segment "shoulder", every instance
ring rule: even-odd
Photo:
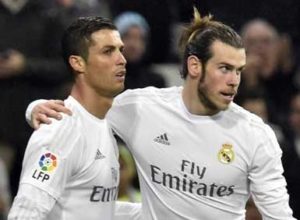
[[[136,89],[130,90],[130,89],[117,96],[114,102],[114,104],[121,104],[140,103],[138,102],[147,103],[152,103],[162,101],[166,101],[172,99],[176,97],[181,93],[182,89],[181,87],[158,88],[154,87],[145,87],[147,88]]]
[[[252,113],[240,106],[234,103],[232,103],[229,107],[227,111],[226,112],[227,117],[233,118],[235,120],[240,120],[244,122],[245,123],[263,124],[265,124],[262,119],[258,116]]]
[[[234,103],[232,103],[228,109],[224,114],[227,119],[231,121],[240,128],[245,129],[246,129],[248,133],[249,131],[252,132],[264,134],[268,133],[268,134],[272,133],[272,129],[258,116],[252,113],[238,105]]]
[[[29,141],[28,146],[33,150],[42,147],[52,152],[57,153],[61,155],[68,155],[73,149],[81,139],[80,125],[80,121],[75,113],[71,116],[63,114],[63,116],[61,120],[52,119],[52,123],[48,125],[41,125],[41,127],[33,133]]]
[[[278,145],[277,139],[274,132],[270,126],[261,119],[261,118],[254,114],[246,110],[240,106],[234,103],[232,103],[226,113],[227,118],[233,120],[234,123],[237,124],[239,131],[245,131],[247,135],[247,138],[260,144],[267,146],[273,146]],[[272,151],[276,149],[274,147]]]

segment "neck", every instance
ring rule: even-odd
[[[183,102],[188,111],[192,114],[198,115],[202,115],[204,116],[217,114],[220,111],[210,109],[205,106],[200,99],[199,96],[197,88],[198,86],[198,82],[194,80],[195,81],[192,81],[186,80],[183,88],[182,95]]]
[[[75,98],[88,112],[100,119],[104,119],[106,114],[111,107],[112,106],[113,98],[100,95],[90,88],[85,86],[80,86],[80,84],[76,83],[72,88],[71,92],[71,96]]]

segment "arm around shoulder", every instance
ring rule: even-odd
[[[28,106],[28,107],[25,114],[26,120],[30,126],[36,129],[38,129],[40,124],[51,124],[51,122],[50,118],[55,118],[53,119],[61,120],[62,118],[62,114],[60,113],[66,113],[64,114],[72,115],[72,111],[64,106],[64,101],[60,100],[37,100],[33,102]]]
[[[33,109],[39,104],[44,103],[48,100],[41,99],[40,100],[36,100],[30,103],[27,108],[25,113],[25,117],[28,124],[33,128],[32,113]]]

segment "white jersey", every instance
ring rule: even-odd
[[[189,113],[182,101],[182,87],[176,87],[161,89],[151,87],[143,89],[128,90],[116,98],[107,118],[116,132],[126,143],[134,156],[139,176],[142,198],[142,218],[146,220],[184,219],[193,220],[214,220],[218,219],[233,220],[245,219],[245,205],[251,193],[264,219],[293,219],[288,203],[288,195],[285,187],[286,182],[282,175],[283,169],[281,163],[281,150],[271,129],[261,119],[232,103],[228,109],[213,116],[200,116]]]
[[[54,120],[50,125],[42,125],[41,128],[34,132],[28,144],[24,158],[20,186],[25,185],[30,185],[46,192],[56,200],[53,208],[47,216],[48,220],[67,220],[98,219],[109,220],[113,219],[114,206],[117,195],[119,179],[119,173],[118,152],[113,137],[106,120],[101,120],[87,112],[74,98],[70,97],[65,101],[65,105],[73,111],[72,117],[64,115],[62,120],[58,121]],[[22,195],[22,192],[17,193]]]

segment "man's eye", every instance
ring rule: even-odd
[[[104,54],[110,54],[114,51],[112,49],[108,49],[104,51]]]
[[[231,70],[226,66],[223,66],[220,68],[223,73],[226,73]]]

